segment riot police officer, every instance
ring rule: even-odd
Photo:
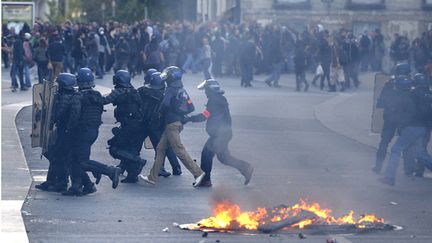
[[[400,135],[391,149],[390,159],[385,172],[385,177],[380,178],[380,182],[393,186],[395,183],[395,179],[401,153],[412,146],[415,146],[415,158],[419,158],[425,162],[427,167],[432,168],[432,157],[427,152],[423,143],[427,130],[425,115],[423,111],[424,107],[421,105],[422,101],[413,96],[411,90],[413,84],[411,78],[405,77],[407,78],[400,78],[395,80],[395,86],[398,91],[394,101],[399,120],[398,128],[400,132]],[[425,105],[430,106],[430,103]]]
[[[384,162],[387,151],[388,146],[395,134],[400,123],[397,104],[395,101],[398,97],[398,90],[395,86],[395,82],[402,82],[407,79],[410,80],[409,76],[411,71],[409,64],[405,63],[401,63],[396,65],[393,70],[394,78],[389,80],[384,86],[382,91],[378,99],[377,104],[377,108],[384,108],[383,118],[384,122],[381,133],[381,139],[376,155],[376,160],[375,165],[372,170],[378,174],[380,173]]]
[[[44,155],[49,161],[49,166],[46,181],[40,184],[35,186],[38,189],[46,191],[51,191],[62,192],[67,190],[68,180],[67,162],[70,158],[71,134],[67,127],[69,119],[71,106],[71,98],[76,94],[76,90],[74,88],[76,85],[76,79],[75,75],[68,73],[60,73],[56,79],[58,86],[58,91],[55,97],[55,106],[53,122],[57,129],[57,137],[54,143]]]
[[[205,174],[201,187],[212,187],[211,179],[212,161],[215,154],[221,163],[236,168],[245,178],[244,184],[246,185],[250,182],[253,172],[253,167],[248,163],[232,156],[228,148],[228,145],[233,136],[232,131],[232,122],[227,99],[223,96],[224,92],[217,81],[212,78],[201,83],[197,88],[204,91],[208,99],[205,110],[201,113],[184,119],[184,124],[190,121],[195,122],[201,122],[206,121],[206,130],[209,136],[208,140],[205,144],[201,154],[201,167]]]
[[[142,144],[139,134],[142,118],[142,114],[140,108],[141,102],[140,97],[137,91],[131,84],[131,77],[128,71],[122,70],[118,70],[113,77],[114,88],[111,93],[103,98],[103,104],[112,104],[116,107],[114,111],[114,118],[120,123],[120,127],[116,128],[113,128],[114,137],[108,141],[109,151],[112,157],[121,160],[119,167],[128,172],[127,177],[120,182],[126,183],[136,183],[138,180],[138,176],[146,162],[145,160],[140,158],[140,152]]]
[[[182,77],[183,71],[179,68],[175,66],[169,66],[164,71],[162,75],[168,86],[160,106],[159,113],[161,114],[164,127],[157,149],[155,161],[149,175],[140,177],[146,182],[153,185],[155,184],[166,153],[166,150],[170,145],[176,155],[185,166],[191,173],[194,176],[195,180],[193,184],[195,187],[200,185],[205,175],[205,174],[187,152],[180,138],[180,133],[183,129],[182,121],[185,115],[193,111],[193,105],[191,100],[185,89],[183,88]]]
[[[431,105],[432,101],[432,93],[429,87],[430,86],[429,81],[424,74],[420,73],[416,73],[413,78],[414,84],[414,88],[412,91],[413,97],[417,107],[418,111],[418,119],[423,120],[426,128],[426,132],[422,142],[422,149],[427,151],[427,146],[429,142],[431,137],[432,119],[432,109]],[[427,162],[415,157],[416,153],[416,146],[411,146],[404,154],[404,168],[405,174],[409,175],[413,174],[418,177],[423,177],[424,169],[425,165],[428,165]]]
[[[142,130],[141,134],[142,136],[142,141],[144,141],[146,137],[149,137],[156,152],[156,149],[163,131],[163,127],[161,123],[159,112],[159,108],[164,96],[165,86],[164,82],[161,77],[161,73],[156,71],[155,69],[149,69],[144,78],[145,81],[143,86],[138,89],[142,103],[143,121],[141,126]],[[182,174],[181,168],[177,158],[174,153],[171,147],[167,147],[166,156],[171,164],[173,176]],[[163,164],[159,172],[159,176],[163,176],[165,177],[170,176],[170,173],[166,171]]]
[[[96,187],[85,171],[91,171],[96,174],[96,173],[107,175],[112,181],[112,187],[116,188],[118,184],[119,169],[112,166],[107,166],[94,160],[90,160],[91,147],[98,137],[99,128],[102,123],[101,117],[103,110],[103,97],[99,92],[93,89],[94,85],[94,77],[90,68],[82,68],[78,71],[77,78],[77,82],[79,90],[71,99],[72,104],[70,111],[70,116],[67,127],[72,134],[72,141],[71,174],[72,186],[62,195],[73,196],[80,196],[96,192]]]

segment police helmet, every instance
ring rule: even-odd
[[[125,70],[118,70],[113,77],[113,84],[116,85],[124,87],[131,87],[131,77],[129,72]]]
[[[73,90],[76,85],[77,81],[77,79],[75,75],[68,73],[61,73],[57,76],[56,80],[59,86],[59,89],[69,90]]]
[[[169,84],[175,81],[183,79],[182,78],[183,73],[182,71],[179,67],[175,66],[170,66],[166,68],[165,68],[162,74],[161,75],[162,79],[168,83],[166,84]]]
[[[420,73],[418,73],[414,75],[414,83],[416,87],[420,87],[427,88],[429,87],[429,82],[424,74]]]
[[[150,88],[153,89],[161,89],[165,88],[165,86],[164,82],[161,77],[161,73],[159,72],[155,72],[150,76],[149,81],[150,82],[146,85]]]
[[[158,72],[157,70],[152,68],[153,69],[148,69],[145,74],[144,79],[144,84],[148,84],[150,83],[150,79],[153,73]]]
[[[196,87],[200,90],[201,90],[205,89],[207,91],[220,94],[223,94],[224,92],[221,88],[219,82],[214,79],[209,79],[205,80],[200,84]]]
[[[80,89],[81,88],[91,88],[95,86],[94,81],[94,76],[92,72],[89,68],[82,68],[78,71],[77,78],[77,83]]]
[[[413,81],[408,77],[400,77],[395,79],[395,88],[398,90],[410,90],[413,86]]]
[[[400,64],[396,64],[393,69],[393,74],[396,76],[408,76],[410,74],[411,70],[410,65],[407,63],[398,63]]]

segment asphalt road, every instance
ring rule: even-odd
[[[253,164],[255,172],[250,185],[244,186],[242,177],[238,172],[215,161],[212,177],[214,187],[210,189],[194,189],[191,184],[193,179],[185,168],[182,176],[160,178],[156,186],[150,186],[142,182],[131,185],[122,184],[115,190],[111,189],[110,180],[103,178],[96,193],[85,197],[64,197],[58,194],[34,190],[34,184],[44,179],[48,161],[40,159],[40,150],[30,148],[31,109],[27,108],[21,111],[17,118],[17,125],[34,181],[22,210],[30,242],[217,242],[315,242],[325,242],[329,235],[309,236],[303,240],[294,235],[285,234],[269,235],[210,234],[206,239],[198,232],[183,231],[174,227],[173,223],[193,223],[212,214],[211,198],[223,194],[240,204],[244,210],[294,203],[301,198],[320,203],[324,207],[332,209],[337,217],[353,209],[357,216],[363,213],[374,213],[391,223],[403,226],[404,230],[392,232],[382,232],[363,235],[351,235],[337,236],[339,242],[432,242],[430,227],[432,223],[432,184],[430,180],[407,178],[400,174],[397,186],[392,188],[379,184],[376,175],[370,171],[375,155],[374,149],[337,134],[324,127],[314,116],[313,107],[335,96],[325,92],[295,93],[292,87],[277,89],[268,88],[262,83],[257,83],[254,88],[239,88],[239,81],[232,79],[221,79],[229,101],[234,125],[234,138],[230,145],[232,154]],[[107,106],[103,117],[104,123],[100,129],[100,136],[93,147],[92,158],[113,165],[118,163],[109,156],[105,143],[111,136],[110,130],[114,125],[112,106]],[[199,160],[201,149],[207,137],[203,124],[188,124],[182,134],[183,142],[191,155]],[[205,102],[205,95],[194,88],[200,81],[200,76],[189,76],[185,83],[199,112]],[[150,161],[143,173],[147,173],[150,168],[154,154],[152,150],[142,150],[142,156]],[[170,228],[168,232],[161,231],[166,227]]]

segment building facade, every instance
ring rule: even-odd
[[[289,26],[293,28],[298,29],[314,24],[321,24],[328,29],[338,29],[342,27],[353,30],[355,34],[359,34],[366,30],[371,30],[379,28],[386,37],[390,38],[393,34],[398,33],[406,35],[411,39],[418,36],[423,32],[432,28],[432,0],[241,0],[241,17],[243,21],[255,20],[264,24],[274,22]]]

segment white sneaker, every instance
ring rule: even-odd
[[[145,181],[145,182],[149,184],[154,185],[156,184],[156,182],[150,179],[149,178],[148,176],[144,176],[140,174],[139,177],[140,178]]]
[[[201,175],[196,178],[194,183],[193,184],[194,187],[198,187],[202,182],[204,178],[205,174],[205,173],[204,171]]]

